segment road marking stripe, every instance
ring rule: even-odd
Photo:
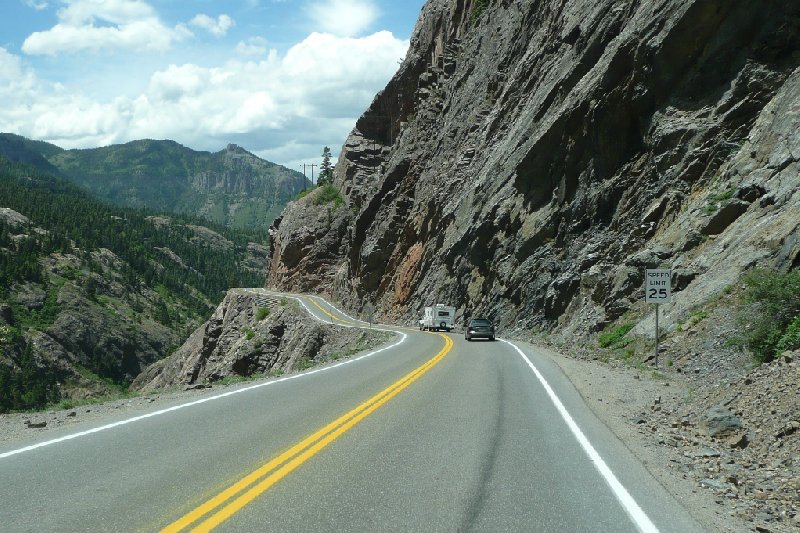
[[[314,305],[324,313],[330,317],[334,320],[336,320],[345,324],[354,325],[355,323],[348,320],[343,319],[334,315],[327,310],[322,307],[319,303],[312,298],[309,299],[313,305]]]
[[[401,336],[397,342],[354,358],[338,362],[332,365],[314,369],[304,372],[244,387],[209,397],[174,406],[138,416],[49,440],[6,452],[0,453],[0,459],[16,455],[104,431],[193,406],[280,383],[327,371],[365,359],[396,347],[406,340],[407,335],[399,331],[381,330],[396,333]],[[319,320],[306,306],[307,311],[314,319]]]
[[[644,533],[658,533],[658,529],[618,479],[593,446],[574,420],[549,384],[541,373],[520,348],[510,341],[499,339],[514,348],[531,369],[543,387],[563,419],[596,468],[608,484],[615,496],[627,513],[637,528]]]
[[[194,531],[209,531],[226,520],[350,429],[402,391],[441,361],[450,352],[454,342],[446,335],[440,335],[445,341],[445,345],[435,356],[360,405],[292,447],[192,511],[166,527],[162,532],[176,532],[182,530],[216,509],[263,477],[268,476],[191,530]]]

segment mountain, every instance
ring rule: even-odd
[[[30,164],[56,175],[64,176],[102,199],[117,205],[180,214],[198,215],[215,223],[238,228],[266,228],[288,201],[304,188],[305,179],[302,174],[262,159],[233,144],[216,153],[194,151],[172,141],[140,140],[124,144],[92,149],[64,150],[52,145],[9,134],[0,134],[0,153],[12,160]]]
[[[0,157],[0,411],[35,408],[60,400],[76,400],[125,390],[144,367],[174,351],[197,325],[205,321],[230,287],[263,284],[267,234],[261,232],[261,242],[251,242],[242,232],[214,226],[195,219],[154,215],[149,212],[108,206],[69,183],[34,168]]]
[[[284,289],[322,291],[359,310],[369,300],[388,315],[409,320],[430,302],[449,302],[465,315],[485,315],[518,332],[548,331],[566,339],[604,329],[634,308],[641,310],[638,332],[652,331],[652,315],[641,306],[645,268],[671,267],[675,273],[674,300],[665,319],[667,328],[684,319],[694,307],[735,285],[743,272],[757,265],[784,270],[800,266],[796,101],[800,87],[800,6],[789,2],[739,3],[713,1],[593,2],[474,2],[428,1],[424,7],[402,67],[355,125],[335,170],[335,185],[343,194],[343,207],[322,213],[308,197],[290,204],[274,225],[269,285]]]

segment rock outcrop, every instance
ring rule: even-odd
[[[388,339],[389,333],[335,327],[314,321],[294,299],[266,299],[246,290],[232,289],[208,321],[196,330],[184,344],[172,355],[153,364],[143,371],[132,384],[133,389],[148,391],[170,387],[212,383],[222,379],[286,373],[307,368],[314,365],[351,355]]]
[[[800,188],[797,129],[800,121],[800,5],[788,2],[735,2],[704,0],[534,2],[430,0],[423,9],[406,58],[398,72],[355,125],[336,167],[335,184],[343,196],[344,205],[320,211],[308,197],[290,204],[274,225],[269,285],[284,289],[321,291],[357,310],[371,300],[384,315],[410,319],[432,300],[452,303],[465,315],[482,314],[520,332],[542,327],[566,337],[603,328],[641,299],[644,268],[672,267],[678,276],[674,302],[665,310],[667,326],[736,281],[743,270],[758,264],[781,269],[800,266]],[[639,331],[653,330],[645,320]]]

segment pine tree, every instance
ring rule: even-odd
[[[333,183],[333,167],[331,163],[331,151],[329,147],[325,146],[322,155],[322,162],[320,166],[320,172],[317,183],[320,186]]]

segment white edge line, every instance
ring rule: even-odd
[[[406,340],[408,334],[398,331],[373,328],[374,330],[387,331],[400,335],[400,339],[392,344],[357,357],[336,363],[332,365],[257,384],[171,407],[75,433],[6,452],[0,454],[0,459],[30,451],[125,425],[193,406],[260,388],[314,374],[324,372],[368,358],[398,346]],[[300,298],[289,296],[299,301],[309,314],[314,318],[329,325],[334,323],[317,317]],[[359,326],[347,326],[335,324],[344,327],[361,327]]]
[[[561,416],[598,471],[603,477],[616,497],[638,529],[644,533],[658,533],[658,529],[618,479],[593,446],[574,420],[549,384],[541,373],[519,347],[510,341],[498,339],[513,347],[529,366],[545,390]]]

